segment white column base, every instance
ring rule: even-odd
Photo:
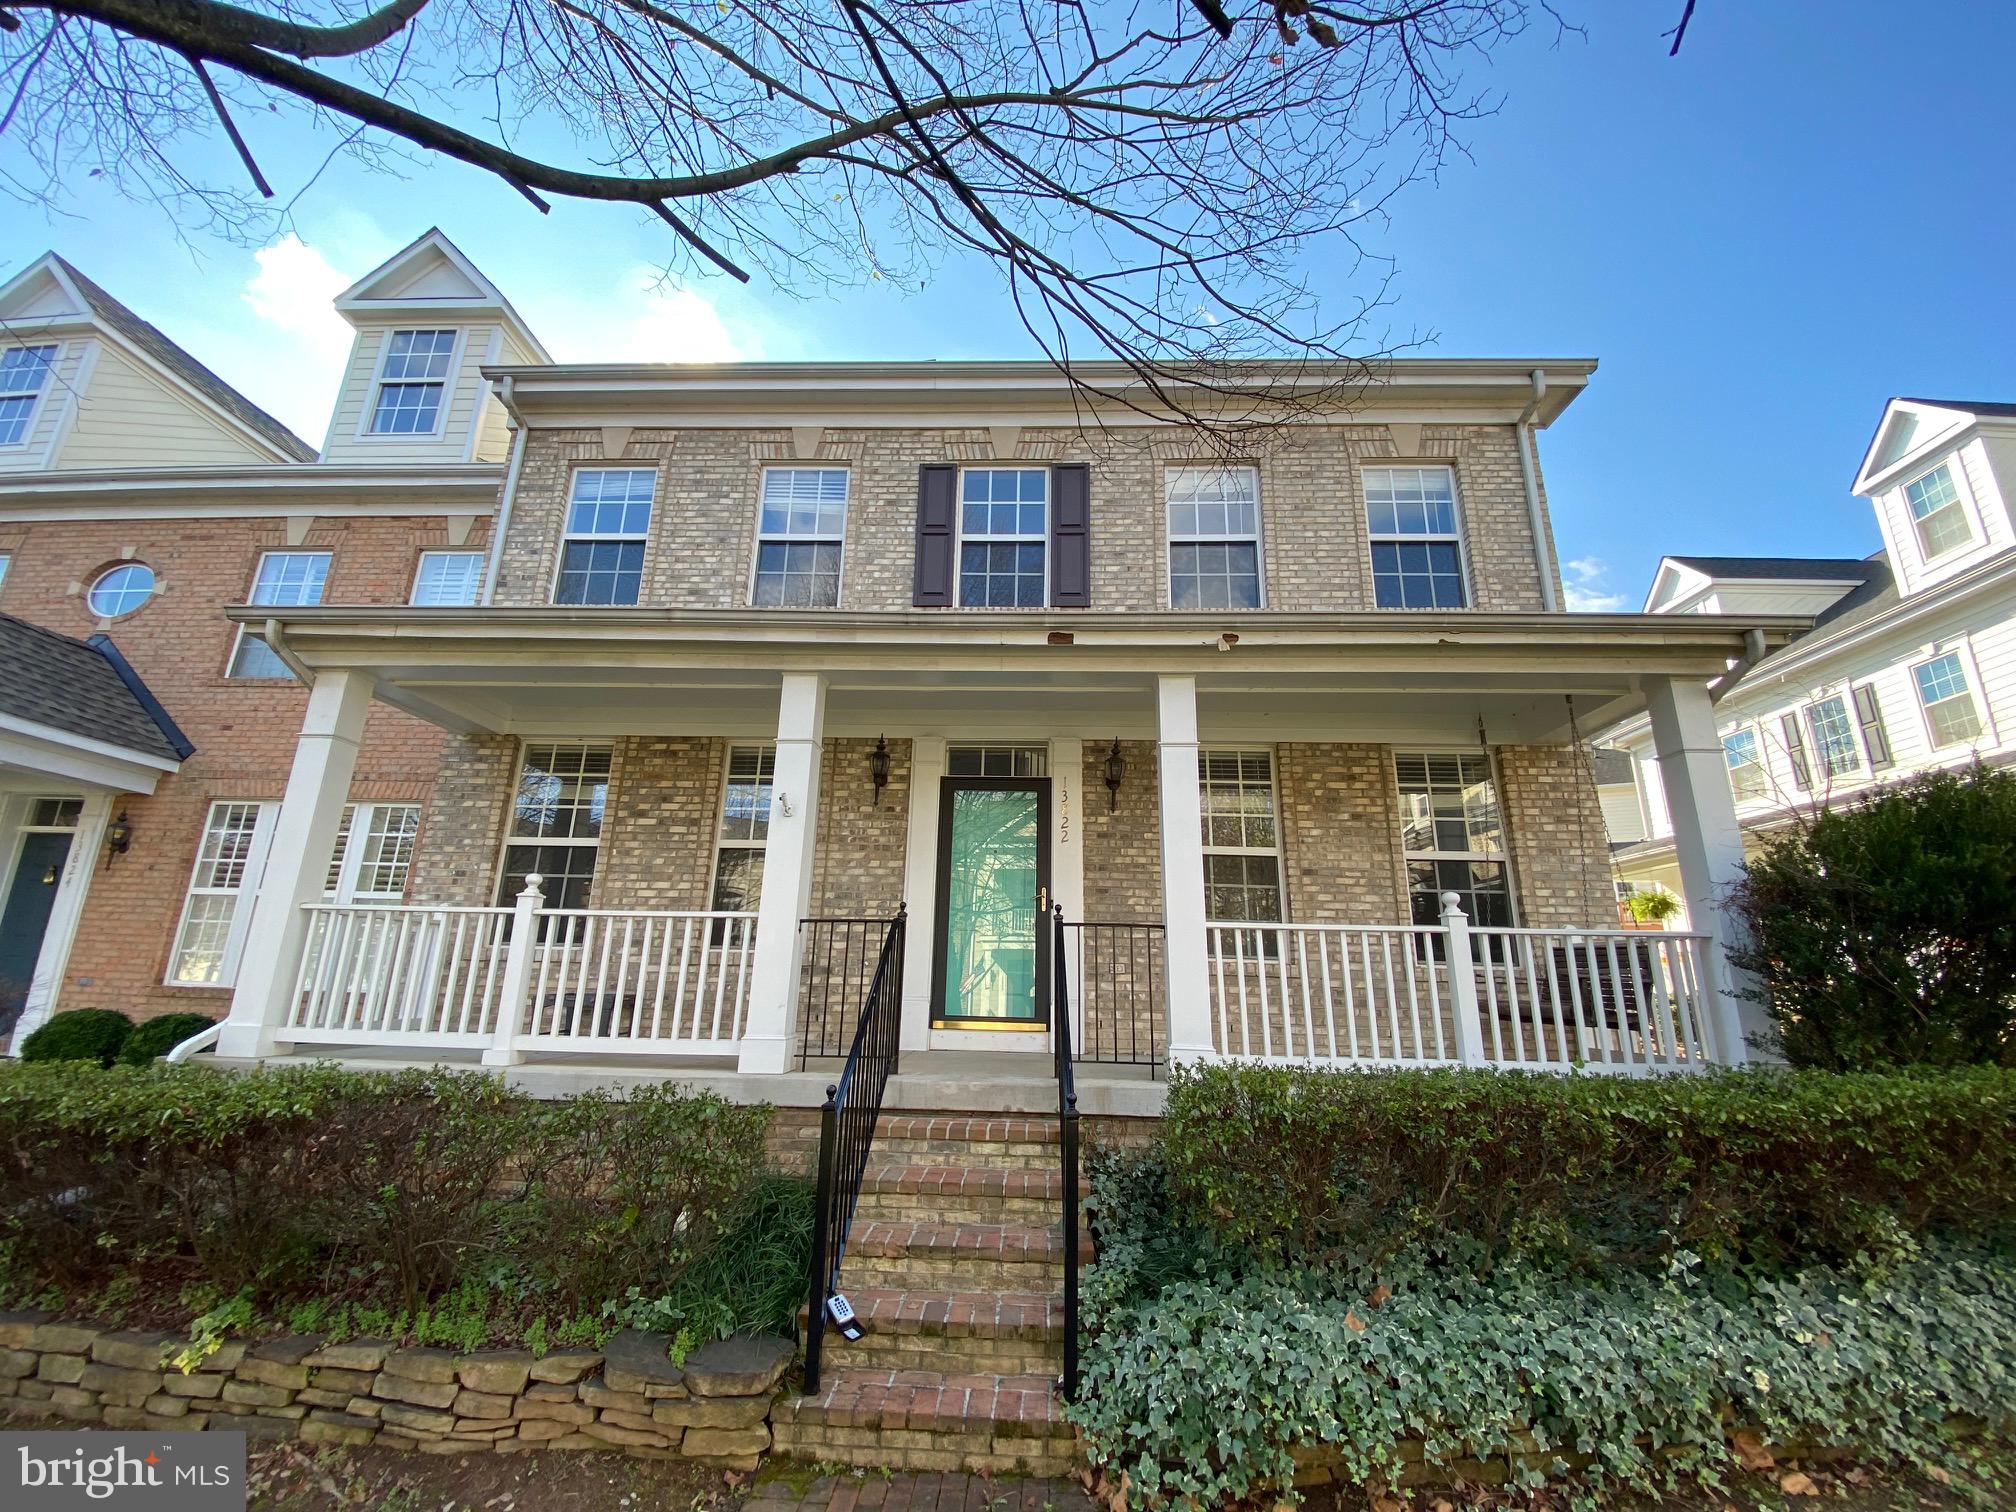
[[[792,1069],[793,1053],[790,1043],[780,1036],[745,1036],[739,1041],[737,1070],[745,1074],[770,1075],[782,1074]]]

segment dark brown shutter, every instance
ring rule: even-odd
[[[945,464],[931,464],[920,467],[913,601],[915,607],[950,607],[953,603],[955,521],[957,467]]]
[[[1788,714],[1781,717],[1781,727],[1789,758],[1795,787],[1798,791],[1807,792],[1812,790],[1812,778],[1808,763],[1802,731],[1796,714]]]
[[[1872,771],[1880,771],[1894,765],[1875,689],[1872,685],[1864,684],[1853,688],[1853,699],[1865,746]]]
[[[1084,464],[1065,464],[1052,467],[1050,601],[1053,608],[1090,608],[1089,561],[1089,467]]]

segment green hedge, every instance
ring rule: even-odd
[[[1163,1137],[1171,1191],[1191,1222],[1218,1245],[1272,1259],[1368,1263],[1426,1240],[1464,1249],[1475,1267],[1519,1256],[1546,1263],[1658,1269],[1675,1253],[1782,1268],[1891,1249],[1905,1235],[1948,1234],[2003,1240],[2016,1224],[2016,1069],[1848,1075],[1770,1070],[1647,1079],[1470,1071],[1336,1072],[1216,1065],[1173,1073]]]
[[[178,1044],[213,1027],[217,1021],[208,1015],[196,1013],[173,1013],[146,1019],[135,1028],[118,1053],[117,1060],[120,1064],[143,1066],[165,1055]]]
[[[15,1293],[87,1291],[113,1275],[198,1274],[210,1288],[272,1300],[311,1294],[376,1299],[412,1312],[459,1289],[522,1300],[524,1308],[569,1315],[619,1299],[644,1301],[669,1295],[739,1216],[762,1174],[769,1111],[666,1085],[545,1102],[515,1095],[493,1077],[436,1071],[367,1075],[309,1066],[235,1076],[192,1066],[100,1069],[75,1065],[0,1068],[0,1243]]]
[[[112,1009],[78,1009],[55,1014],[23,1042],[19,1059],[32,1063],[65,1062],[92,1062],[110,1067],[136,1030],[131,1017]]]

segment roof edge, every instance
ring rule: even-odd
[[[155,723],[180,760],[186,760],[195,753],[196,748],[137,672],[124,657],[110,637],[102,633],[95,633],[84,641],[103,656],[142,708]]]

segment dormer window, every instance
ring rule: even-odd
[[[1924,557],[1928,562],[1973,542],[1973,531],[1949,465],[1942,464],[1905,486],[1904,492]]]
[[[372,435],[432,435],[439,427],[443,396],[456,344],[455,330],[402,330],[391,333],[381,366],[370,430]]]
[[[0,446],[21,444],[26,441],[38,400],[54,365],[58,347],[51,345],[13,347],[0,354]]]

